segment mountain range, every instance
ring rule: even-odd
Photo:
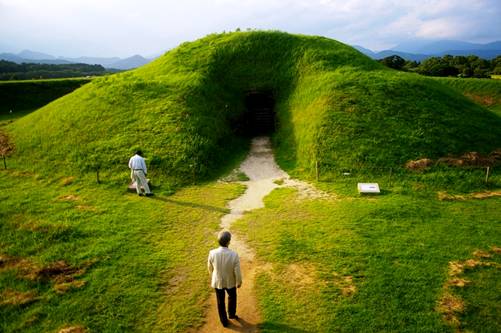
[[[135,55],[127,58],[111,57],[80,57],[74,58],[58,56],[58,57],[48,54],[28,50],[24,50],[16,54],[10,53],[0,53],[0,60],[5,60],[17,63],[30,63],[53,64],[62,64],[81,63],[94,65],[95,64],[99,64],[108,69],[116,69],[125,70],[135,68],[143,65],[153,60],[145,58],[139,55]]]
[[[376,52],[358,45],[353,45],[354,48],[374,59],[381,59],[393,55],[397,55],[405,59],[419,62],[431,57],[448,55],[461,56],[475,55],[484,59],[492,59],[501,54],[501,41],[497,41],[485,44],[472,43],[454,40],[441,40],[437,41],[421,40],[414,40],[402,43],[391,49]],[[74,58],[58,56],[28,50],[24,50],[16,54],[10,53],[0,53],[0,60],[5,60],[20,63],[65,64],[76,63],[99,64],[108,69],[116,69],[125,70],[139,67],[149,62],[155,58],[146,58],[139,55],[135,55],[127,58],[111,57],[80,57]]]
[[[501,41],[497,41],[485,44],[471,43],[462,41],[450,40],[431,41],[421,40],[415,40],[402,43],[391,49],[376,52],[358,45],[352,46],[373,59],[381,59],[393,55],[397,55],[407,60],[421,61],[431,57],[440,57],[445,55],[464,56],[475,55],[484,59],[493,59],[501,54]]]

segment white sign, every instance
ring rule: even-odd
[[[380,193],[380,191],[378,183],[358,183],[358,192],[361,193]]]

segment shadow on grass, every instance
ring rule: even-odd
[[[201,204],[190,202],[180,201],[158,196],[151,196],[150,199],[162,201],[164,202],[192,208],[197,208],[212,211],[224,213],[229,213],[228,209],[221,208],[208,205]]]

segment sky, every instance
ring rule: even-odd
[[[501,0],[180,0],[0,0],[0,52],[17,52],[26,49],[67,57],[88,56],[114,56],[125,57],[137,54],[145,56],[155,56],[180,44],[216,32],[252,29],[276,30],[329,37],[351,45],[359,45],[376,51],[391,48],[408,41],[450,39],[481,43],[501,40]]]

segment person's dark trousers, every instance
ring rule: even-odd
[[[225,327],[228,323],[228,320],[226,311],[225,300],[225,290],[228,294],[228,315],[231,317],[235,317],[236,313],[237,295],[236,291],[236,287],[232,288],[228,288],[220,289],[215,288],[216,293],[218,310],[219,316],[221,322]]]

